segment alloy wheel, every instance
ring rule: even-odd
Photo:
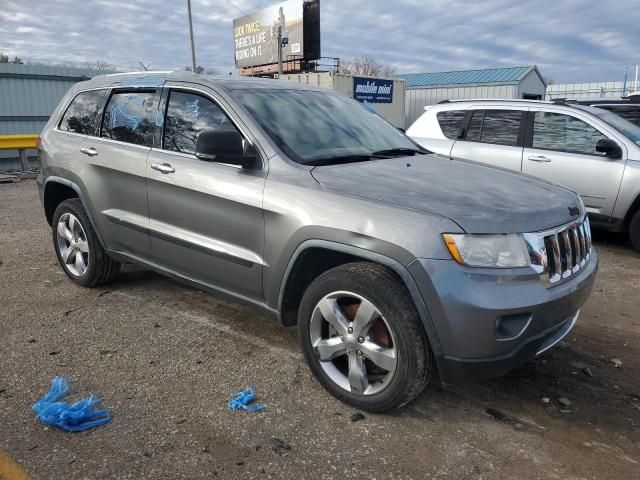
[[[89,246],[85,231],[77,217],[70,213],[65,213],[59,217],[57,228],[57,247],[61,258],[65,266],[70,273],[77,277],[83,276],[87,271],[89,264]]]
[[[324,296],[315,306],[312,316],[309,330],[312,348],[323,370],[334,383],[345,390],[356,394],[369,395],[378,393],[389,385],[395,374],[397,366],[397,350],[393,332],[377,307],[370,301],[356,293],[345,291],[337,291]]]

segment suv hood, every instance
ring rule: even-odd
[[[346,164],[314,167],[311,174],[324,187],[347,194],[419,210],[446,217],[455,222],[468,233],[519,233],[541,231],[567,223],[581,216],[579,197],[570,190],[515,172],[429,155],[385,159]]]

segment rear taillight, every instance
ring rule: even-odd
[[[36,148],[39,150],[41,150],[42,140],[40,136],[38,136],[36,140]]]

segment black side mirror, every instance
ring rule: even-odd
[[[607,138],[603,138],[598,141],[596,145],[596,151],[611,159],[618,159],[622,158],[622,150],[620,146],[616,142],[612,140]]]
[[[211,129],[202,131],[197,138],[195,156],[201,160],[242,166],[244,168],[250,168],[256,165],[257,159],[256,151],[251,147],[245,151],[242,134],[234,130],[215,130]]]

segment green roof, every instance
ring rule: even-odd
[[[430,87],[454,85],[500,84],[517,83],[532,70],[537,70],[537,66],[530,66],[473,70],[457,71],[398,75],[398,77],[404,79],[407,88],[414,87]]]

